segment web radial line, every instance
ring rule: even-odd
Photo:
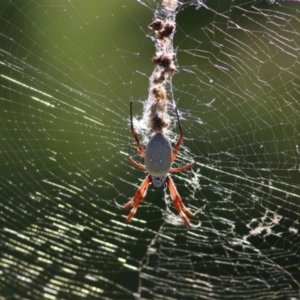
[[[290,195],[295,197],[300,198],[300,194],[296,194],[291,192],[288,192],[270,185],[267,185],[263,183],[252,180],[248,178],[244,177],[234,174],[228,172],[212,167],[207,164],[197,163],[199,164],[204,168],[212,170],[222,174],[225,174],[230,176],[233,177],[247,181],[257,185],[271,189],[275,191],[278,191],[285,194]],[[290,186],[296,188],[295,186],[289,185]],[[196,175],[200,177],[203,175]]]

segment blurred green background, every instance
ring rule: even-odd
[[[296,297],[300,287],[297,275],[300,260],[298,252],[299,236],[299,102],[299,5],[295,3],[258,1],[207,1],[197,10],[194,1],[186,1],[178,11],[174,47],[177,71],[168,90],[170,100],[175,100],[181,115],[185,141],[175,165],[180,166],[205,153],[210,154],[195,170],[173,176],[179,192],[187,206],[195,211],[206,203],[205,210],[194,217],[193,224],[203,225],[187,234],[188,229],[169,219],[170,209],[176,214],[166,192],[150,189],[133,222],[134,227],[126,226],[125,217],[130,212],[119,209],[133,194],[146,174],[133,168],[127,161],[128,145],[135,146],[129,130],[129,102],[134,100],[134,115],[141,118],[144,103],[148,96],[149,80],[154,68],[151,59],[155,54],[153,35],[147,27],[152,20],[162,16],[159,1],[112,1],[4,1],[0,2],[1,108],[0,162],[1,166],[0,236],[2,273],[0,297],[39,299],[44,296],[62,299],[93,298],[132,299],[139,293],[146,299],[160,297],[201,299],[208,293],[202,287],[209,285],[215,298],[238,297],[250,292],[253,297]],[[172,139],[178,131],[173,121],[170,132]],[[254,234],[255,228],[261,229],[262,235]],[[140,159],[136,150],[132,150],[135,159]],[[174,120],[174,112],[170,108],[170,115]]]

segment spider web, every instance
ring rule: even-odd
[[[175,12],[164,10],[161,1],[90,1],[86,4],[79,0],[4,1],[0,4],[1,20],[0,50],[1,60],[1,119],[0,296],[6,299],[225,299],[299,299],[300,275],[299,229],[300,197],[299,183],[300,77],[299,53],[300,45],[300,3],[289,1],[237,1],[213,0],[180,2]],[[169,101],[177,104],[185,139],[174,165],[181,166],[207,153],[208,157],[192,169],[172,176],[185,205],[197,214],[191,220],[193,227],[187,228],[178,216],[167,191],[150,188],[131,223],[124,222],[129,211],[121,208],[133,195],[146,174],[134,168],[127,160],[129,144],[134,158],[142,162],[129,131],[129,100],[133,101],[135,126],[144,144],[150,136],[141,119],[149,87],[149,79],[154,69],[151,59],[155,54],[154,35],[147,27],[156,17],[165,18],[167,13],[176,17],[176,31],[174,37],[175,61],[178,71],[168,85]],[[169,135],[173,142],[179,137],[175,114],[169,106],[171,124]]]

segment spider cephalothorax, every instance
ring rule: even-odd
[[[162,187],[165,185],[169,188],[172,200],[180,216],[186,225],[190,225],[190,222],[186,216],[193,217],[194,215],[190,210],[185,207],[179,194],[178,193],[173,181],[168,173],[180,172],[193,167],[195,162],[186,165],[178,168],[171,168],[171,164],[175,159],[181,144],[183,140],[183,136],[179,120],[177,109],[176,112],[180,134],[180,136],[175,146],[173,152],[169,139],[163,133],[159,132],[155,133],[150,139],[148,143],[145,152],[133,127],[132,112],[132,101],[130,104],[131,128],[131,133],[135,140],[139,151],[141,155],[145,160],[145,165],[139,164],[129,156],[129,160],[136,167],[140,169],[145,170],[149,173],[133,197],[124,207],[125,208],[133,207],[126,220],[130,222],[147,191],[149,184],[152,183],[154,187]]]

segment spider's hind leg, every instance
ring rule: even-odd
[[[127,216],[126,221],[129,222],[130,222],[132,218],[135,214],[137,210],[138,207],[145,196],[147,191],[148,187],[152,180],[151,177],[151,175],[148,175],[144,180],[140,186],[131,200],[124,205],[124,208],[127,209],[132,206],[134,206],[133,207],[129,215]]]
[[[193,217],[194,215],[189,209],[185,207],[172,179],[170,178],[172,177],[167,176],[166,183],[169,189],[173,203],[178,212],[178,213],[184,222],[187,226],[190,226],[190,222],[188,218],[187,219],[187,214],[189,217]]]

